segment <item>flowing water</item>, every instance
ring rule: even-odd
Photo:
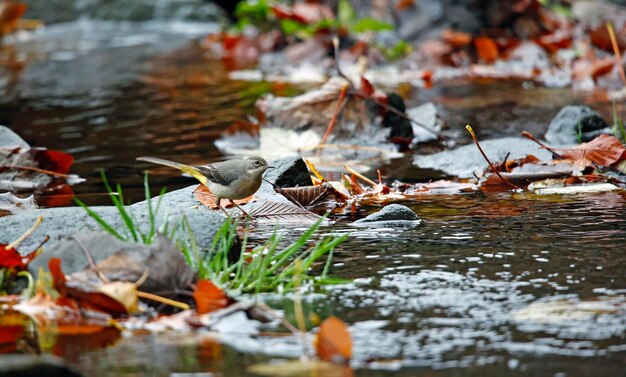
[[[626,193],[620,192],[564,196],[503,193],[481,193],[427,196],[407,204],[423,219],[423,225],[408,229],[357,229],[344,225],[377,209],[365,207],[339,217],[337,225],[323,231],[327,233],[353,232],[350,240],[336,250],[332,275],[355,280],[354,284],[331,289],[325,294],[303,298],[307,313],[338,316],[350,324],[354,343],[354,375],[495,376],[539,375],[554,376],[626,376]],[[0,123],[9,126],[33,145],[68,151],[77,159],[72,171],[88,180],[72,189],[90,204],[107,204],[98,170],[105,169],[110,180],[122,184],[131,200],[142,199],[142,169],[134,162],[135,156],[150,155],[190,162],[208,162],[223,158],[212,144],[228,125],[252,113],[255,96],[269,85],[230,81],[221,63],[208,57],[191,39],[211,31],[196,24],[122,23],[83,21],[55,26],[31,40],[2,47],[3,57],[12,54],[20,64],[0,86]],[[299,338],[234,335],[219,343],[164,335],[140,335],[122,338],[106,333],[99,336],[60,336],[50,351],[69,360],[86,375],[166,376],[172,373],[204,372],[203,376],[245,376],[247,366],[272,359],[299,356],[302,352]],[[525,128],[539,136],[560,106],[588,99],[567,89],[523,88],[520,82],[452,84],[414,92],[408,104],[431,100],[439,104],[452,130],[447,133],[455,142],[466,143],[470,139],[460,131],[466,122],[474,124],[481,138],[515,135]],[[384,177],[409,181],[426,180],[443,175],[411,167],[410,156],[381,166]],[[155,170],[151,176],[152,187],[172,190],[193,183],[167,170]],[[293,316],[291,298],[273,297],[266,299]],[[423,151],[441,149],[432,144]],[[608,116],[606,104],[599,107]]]

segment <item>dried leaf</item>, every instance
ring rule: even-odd
[[[216,310],[222,309],[234,302],[226,295],[224,291],[216,286],[209,280],[201,279],[196,284],[196,288],[194,291],[193,296],[196,303],[196,310],[198,314],[204,314],[212,312]]]
[[[453,30],[451,29],[444,29],[441,36],[442,40],[446,43],[455,48],[459,48],[468,45],[472,42],[472,38],[471,34]]]
[[[310,24],[329,19],[334,19],[334,14],[331,8],[323,4],[312,2],[296,2],[292,7],[280,4],[270,6],[277,19],[289,19],[304,24]]]
[[[216,197],[205,185],[201,184],[194,189],[193,193],[200,202],[204,205],[210,208],[215,209],[219,208],[216,202]],[[243,199],[235,200],[234,201],[236,204],[241,205],[248,203],[257,201],[259,199],[253,195]],[[223,208],[229,208],[234,206],[229,199],[221,199],[220,203]]]
[[[490,64],[494,62],[498,59],[499,55],[497,45],[493,39],[486,37],[477,37],[474,41],[475,48],[479,59],[485,63]]]
[[[3,0],[4,1],[0,1],[0,38],[5,35],[13,31],[17,26],[20,19],[27,9],[27,5],[26,4]]]
[[[320,219],[318,215],[305,209],[299,207],[289,202],[277,202],[267,200],[252,210],[250,214],[259,222],[271,223],[276,222],[297,224],[301,225],[314,223]]]
[[[345,363],[349,361],[352,355],[352,344],[350,334],[346,324],[338,318],[333,316],[328,318],[322,322],[314,343],[316,349],[317,355],[321,360],[334,362]]]
[[[589,142],[581,144],[572,148],[554,149],[560,155],[564,158],[570,160],[578,169],[583,170],[589,166],[593,166],[594,163],[603,166],[609,166],[621,160],[626,150],[620,141],[612,135],[602,134]]]
[[[98,287],[99,291],[110,297],[123,305],[128,313],[132,314],[138,311],[138,303],[137,288],[134,283],[130,282],[117,281],[115,282],[106,283]]]
[[[308,206],[316,203],[327,197],[333,193],[332,187],[327,182],[319,185],[299,187],[295,187],[281,188],[279,193],[291,200],[304,206]]]

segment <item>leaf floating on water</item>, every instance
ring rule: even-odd
[[[22,16],[27,10],[27,6],[26,4],[9,1],[0,1],[0,39],[5,35],[13,31],[17,26]]]
[[[319,220],[320,216],[312,212],[297,206],[289,202],[277,202],[267,200],[252,210],[250,213],[258,222],[272,223],[278,221],[282,223],[291,223],[300,225],[313,223]]]
[[[193,296],[196,303],[196,310],[198,314],[206,314],[227,307],[231,302],[231,300],[222,289],[218,288],[211,280],[201,279],[196,284],[196,288],[194,291]]]
[[[352,343],[350,334],[346,324],[337,317],[328,317],[321,325],[314,342],[317,354],[320,359],[326,361],[346,363],[349,361],[352,355]]]
[[[334,364],[322,361],[314,360],[307,360],[303,361],[295,360],[290,361],[265,363],[261,364],[256,364],[247,368],[248,372],[258,375],[276,377],[303,377],[307,376],[332,377],[352,377],[353,373],[352,369],[346,366]]]

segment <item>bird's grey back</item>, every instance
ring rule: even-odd
[[[232,159],[207,165],[194,165],[194,167],[207,177],[211,181],[225,186],[229,186],[233,182],[242,176],[245,172],[245,166],[242,162],[242,159]]]

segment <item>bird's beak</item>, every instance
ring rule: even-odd
[[[273,169],[277,167],[271,166],[267,166],[267,169]]]

